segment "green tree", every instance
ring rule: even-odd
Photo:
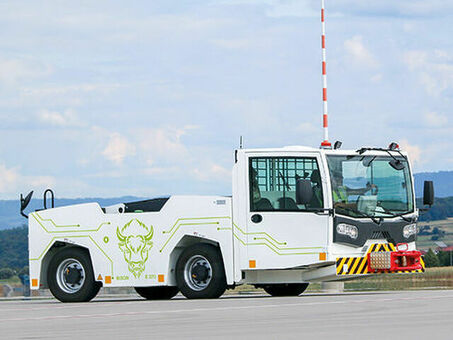
[[[29,268],[28,266],[24,266],[18,273],[18,275],[29,275]]]
[[[433,252],[431,248],[430,248],[428,252],[425,254],[424,259],[426,267],[438,267],[440,266],[440,262],[438,256]]]
[[[0,230],[0,268],[11,268],[15,270],[19,270],[28,265],[28,229],[26,226],[18,228],[4,230]]]
[[[439,251],[437,255],[439,259],[440,266],[450,266],[450,251]]]
[[[0,279],[4,280],[5,279],[10,279],[15,274],[13,270],[9,268],[1,268],[0,271]]]

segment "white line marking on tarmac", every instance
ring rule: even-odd
[[[363,303],[369,303],[395,301],[427,300],[438,299],[453,298],[453,295],[441,295],[443,296],[421,297],[389,298],[383,299],[370,299],[355,301],[344,300],[340,301],[318,302],[295,303],[275,304],[262,304],[243,306],[217,307],[211,308],[182,309],[165,311],[161,310],[136,312],[109,313],[99,314],[60,315],[37,317],[14,318],[4,319],[0,319],[0,322],[21,321],[36,321],[55,320],[79,318],[104,318],[111,317],[134,316],[139,315],[162,314],[189,313],[198,312],[207,312],[233,310],[237,310],[261,308],[290,307],[294,307],[320,305],[339,304],[354,303],[352,304]]]

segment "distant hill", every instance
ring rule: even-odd
[[[435,195],[437,197],[449,197],[453,196],[453,171],[442,171],[438,172],[431,172],[419,173],[414,175],[416,193],[416,197],[423,197],[423,183],[425,180],[434,181]]]

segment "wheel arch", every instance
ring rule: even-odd
[[[47,280],[48,270],[50,263],[55,254],[62,250],[71,248],[76,249],[80,249],[86,252],[90,258],[91,264],[93,268],[94,273],[94,264],[92,256],[90,252],[89,248],[85,247],[81,245],[64,242],[60,241],[56,241],[49,249],[44,256],[41,262],[40,275],[40,288],[48,288],[48,284]],[[100,282],[102,285],[102,281],[97,281]],[[97,282],[96,278],[95,279]]]
[[[169,266],[168,270],[169,276],[168,284],[176,287],[176,265],[179,258],[183,251],[189,247],[199,244],[207,244],[212,246],[216,248],[222,258],[225,275],[227,275],[227,271],[225,265],[225,259],[220,245],[218,241],[189,235],[185,235],[178,243],[174,248],[170,254],[169,261]],[[227,281],[228,283],[228,276]]]

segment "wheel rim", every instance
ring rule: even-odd
[[[57,269],[56,273],[56,277],[59,288],[65,292],[71,294],[78,292],[82,287],[85,281],[85,277],[86,277],[84,268],[78,260],[70,258],[72,259],[67,259],[61,262]]]
[[[187,284],[191,289],[196,291],[200,291],[206,288],[209,284],[212,278],[212,267],[208,260],[204,257],[200,255],[195,255],[190,258],[186,263],[184,270],[184,277]]]

